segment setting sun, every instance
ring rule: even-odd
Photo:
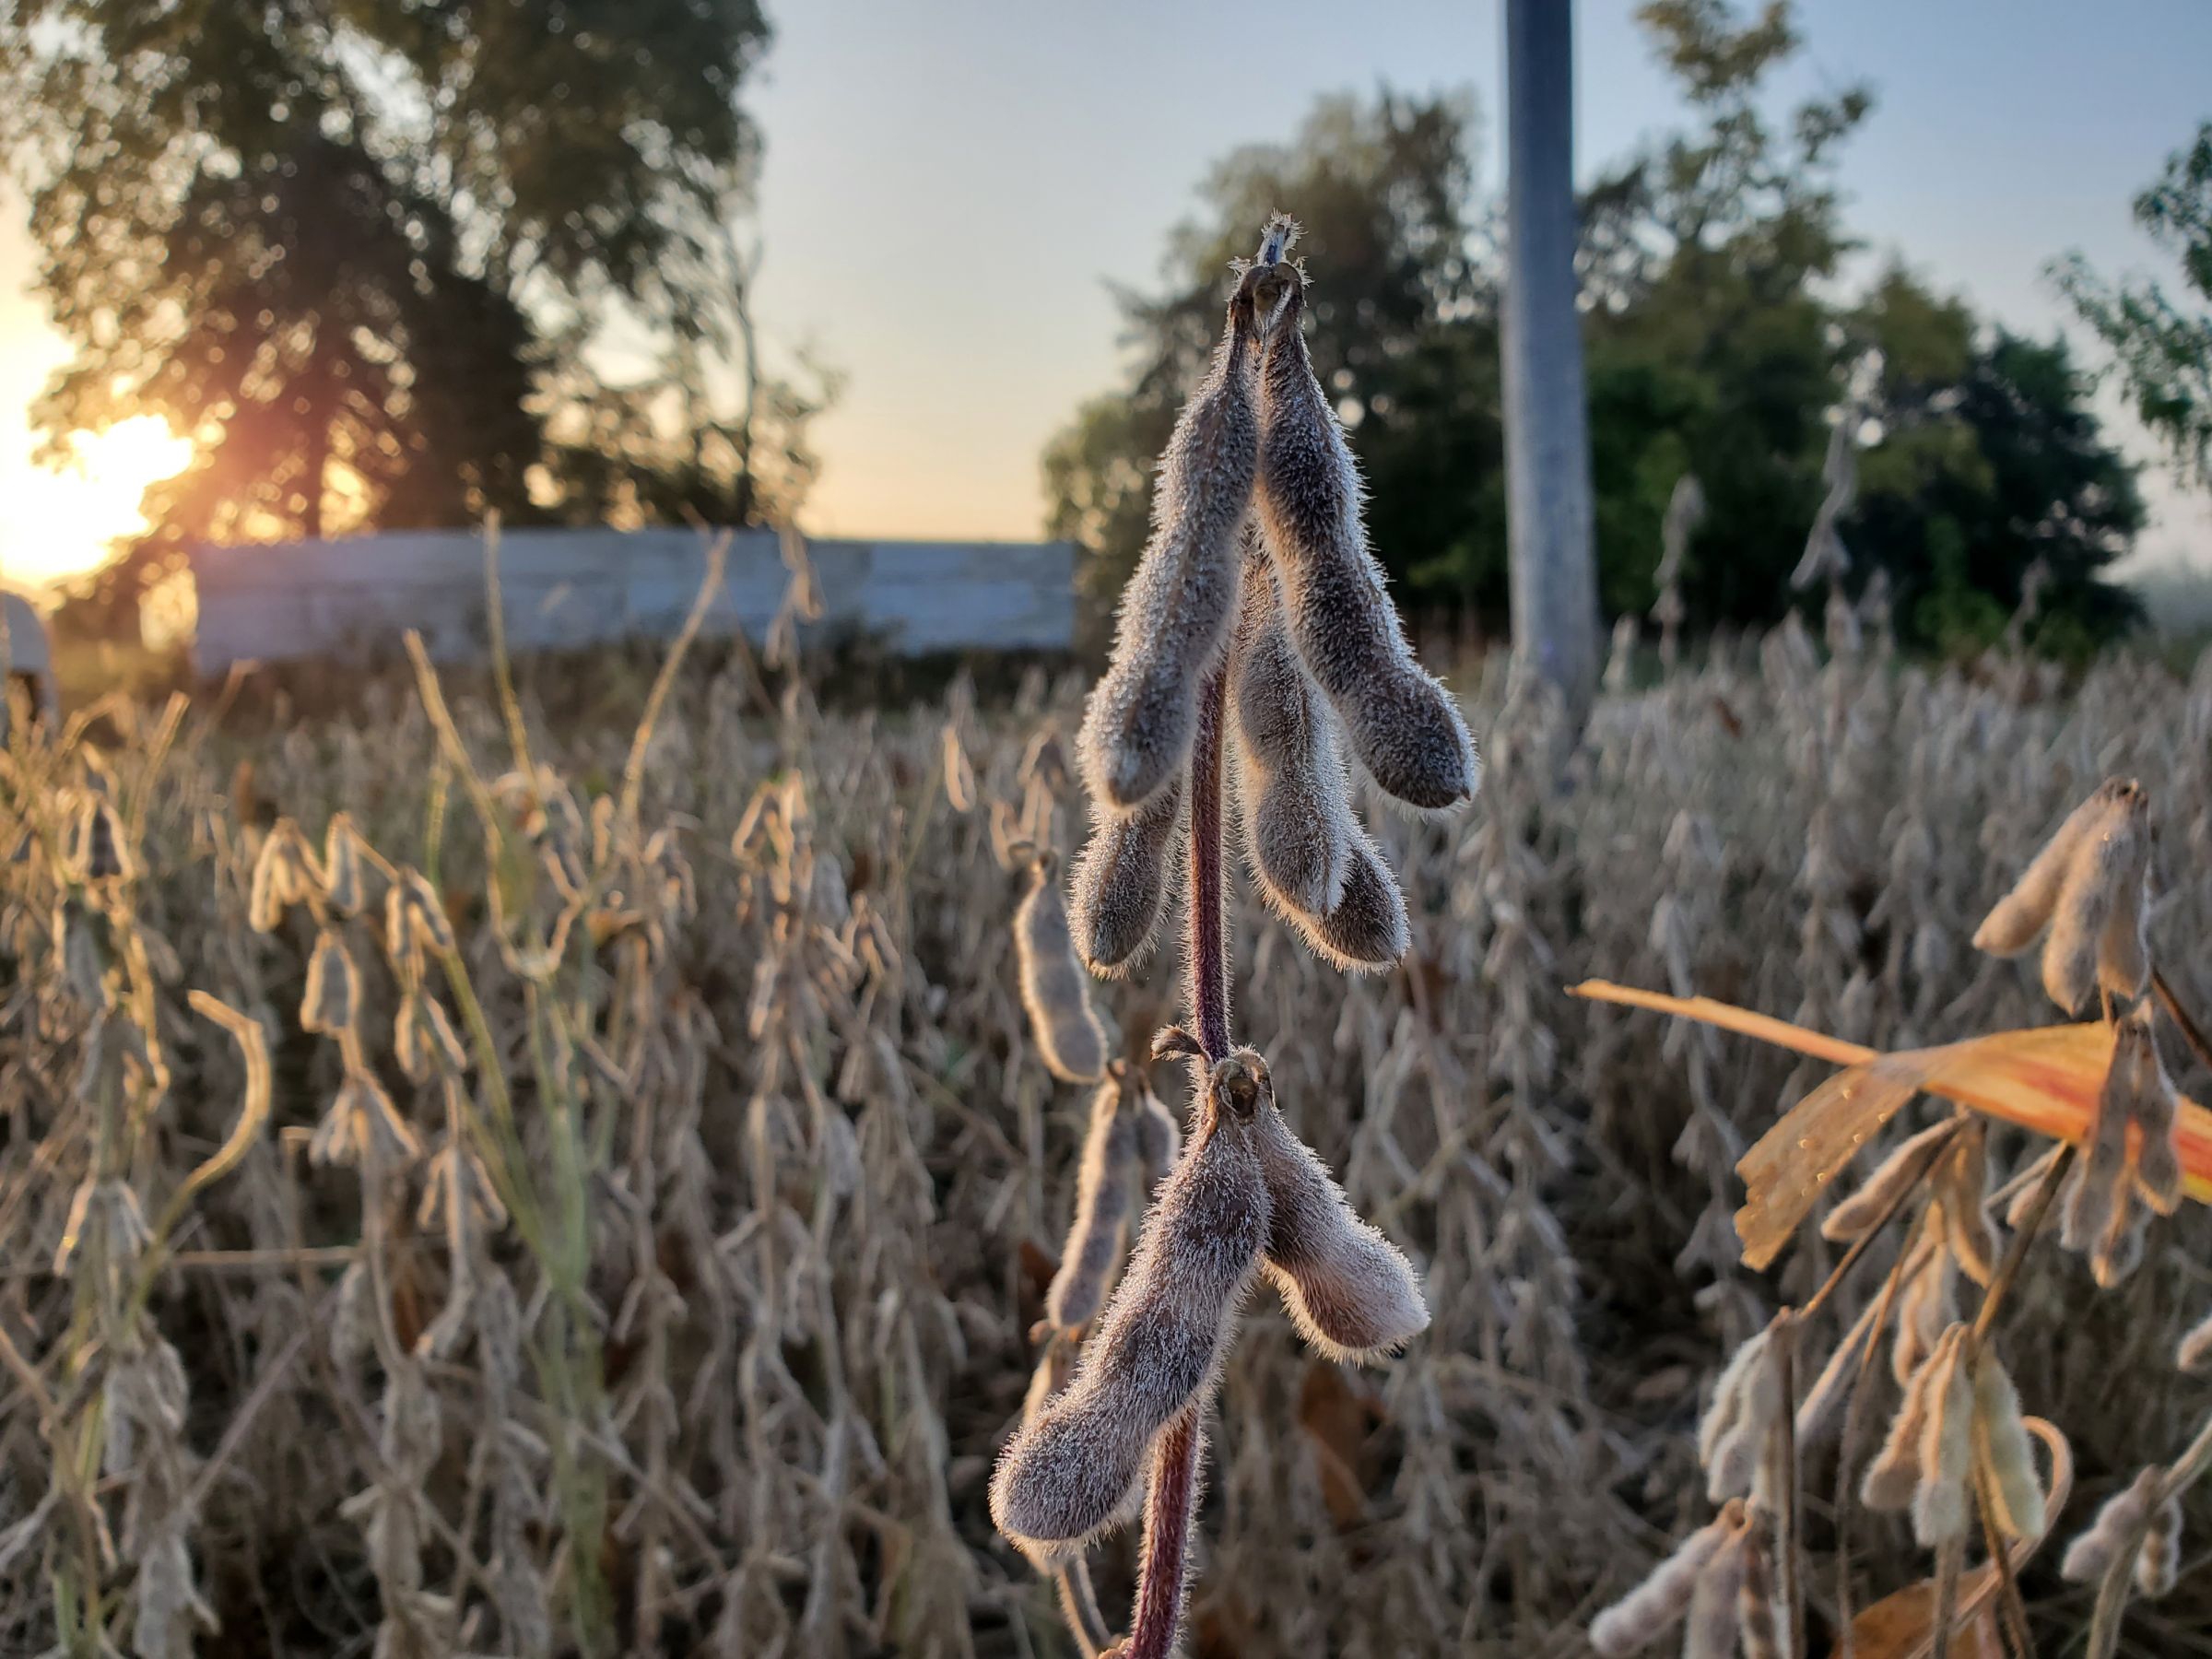
[[[183,469],[193,453],[190,441],[176,436],[160,418],[140,415],[99,432],[78,432],[69,440],[70,459],[57,468],[27,464],[18,466],[5,507],[0,509],[0,582],[27,588],[49,585],[94,568],[110,557],[112,542],[147,527],[139,504],[146,488]]]

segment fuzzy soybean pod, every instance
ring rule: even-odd
[[[1269,1091],[1254,1118],[1254,1142],[1268,1193],[1270,1222],[1263,1265],[1305,1342],[1332,1360],[1371,1362],[1386,1357],[1428,1326],[1430,1316],[1418,1277],[1406,1257],[1392,1241],[1355,1213],[1347,1195],[1319,1159],[1285,1122]]]
[[[1780,1319],[1740,1347],[1716,1381],[1713,1397],[1699,1430],[1699,1456],[1707,1471],[1708,1498],[1715,1502],[1752,1494],[1760,1481],[1771,1434],[1788,1405],[1783,1395],[1776,1335],[1781,1324]]]
[[[1866,1508],[1877,1511],[1903,1510],[1911,1504],[1920,1478],[1923,1445],[1930,1418],[1930,1385],[1936,1375],[1936,1361],[1933,1358],[1924,1360],[1906,1384],[1904,1395],[1881,1448],[1864,1474],[1860,1496]]]
[[[2171,1591],[2180,1570],[2181,1538],[2183,1518],[2178,1497],[2169,1495],[2154,1512],[2138,1550],[2134,1571],[2136,1591],[2148,1599],[2160,1599]]]
[[[354,964],[336,931],[325,928],[319,935],[309,962],[300,1016],[302,1030],[335,1035],[352,1028],[359,1006],[359,982]]]
[[[1864,1310],[1829,1358],[1796,1409],[1794,1430],[1801,1452],[1806,1452],[1826,1442],[1841,1426],[1851,1393],[1862,1370],[1865,1349],[1876,1335],[1876,1314],[1881,1311],[1878,1298]]]
[[[1146,1187],[1148,1192],[1174,1167],[1182,1148],[1182,1127],[1176,1116],[1148,1088],[1140,1084],[1135,1104],[1130,1108],[1135,1119],[1136,1147]]]
[[[2085,1156],[2069,1177],[2062,1216],[2061,1242],[2068,1249],[2087,1252],[2095,1250],[2124,1206],[2130,1186],[2128,1129],[2136,1115],[2136,1097],[2143,1080],[2142,1054],[2150,1043],[2147,1022],[2128,1017],[2115,1024],[2113,1052],[2096,1108]]]
[[[1261,370],[1258,510],[1297,651],[1342,718],[1354,752],[1382,790],[1415,807],[1441,810],[1472,797],[1480,777],[1476,749],[1454,698],[1416,662],[1365,536],[1361,479],[1328,398],[1314,375],[1302,332],[1303,284],[1288,267],[1279,267],[1289,289],[1268,333]]]
[[[1351,810],[1348,782],[1326,705],[1293,646],[1285,626],[1276,577],[1255,531],[1248,533],[1241,606],[1229,668],[1228,704],[1232,723],[1238,800],[1247,863],[1264,893],[1277,911],[1311,923],[1338,907],[1361,830]]]
[[[2149,1017],[2149,1004],[2144,1003],[2122,1021],[2122,1030],[2139,1033],[2128,1045],[2133,1072],[2129,1102],[2131,1117],[2140,1134],[2135,1147],[2136,1184],[2146,1202],[2160,1215],[2171,1215],[2178,1206],[2183,1192],[2183,1174],[2175,1138],[2179,1099],[2159,1053]]]
[[[1603,1610],[1593,1622],[1588,1632],[1591,1647],[1606,1659],[1620,1659],[1643,1648],[1684,1620],[1703,1571],[1723,1550],[1744,1534],[1744,1505],[1732,1500],[1713,1521],[1690,1535],[1622,1600]]]
[[[2110,779],[2077,806],[2041,848],[2011,890],[1990,911],[1972,937],[1975,948],[2004,958],[2018,955],[2028,949],[2048,926],[2077,850],[2117,804],[2128,782]]]
[[[1928,1377],[1924,1392],[1925,1416],[1918,1458],[1918,1479],[1911,1498],[1914,1537],[1924,1547],[1933,1548],[1963,1537],[1970,1519],[1974,1388],[1966,1365],[1964,1325],[1953,1325],[1927,1363]]]
[[[2099,982],[2100,959],[2114,954],[2108,949],[2115,924],[2125,922],[2131,906],[2141,906],[2149,837],[2147,800],[2141,789],[2130,782],[2077,849],[2069,873],[2059,893],[2042,958],[2042,977],[2047,994],[2067,1013],[2077,1012]],[[2123,979],[2129,970],[2123,959],[2115,959],[2114,977]],[[2133,994],[2124,984],[2112,987],[2124,994]]]
[[[1404,957],[1411,943],[1409,920],[1403,894],[1395,877],[1371,839],[1361,830],[1354,841],[1343,894],[1334,910],[1313,919],[1294,913],[1291,918],[1304,940],[1322,958],[1341,971],[1364,973],[1388,970]]]
[[[1047,1316],[1053,1328],[1065,1331],[1087,1324],[1098,1311],[1113,1267],[1129,1208],[1129,1174],[1135,1152],[1135,1119],[1122,1110],[1123,1086],[1112,1077],[1095,1092],[1079,1170],[1077,1210],[1047,1299]]]
[[[2098,949],[2098,979],[2100,986],[2117,997],[2139,997],[2147,987],[2152,969],[2147,932],[2150,867],[2149,837],[2139,837],[2135,853],[2136,872],[2122,879],[2111,915],[2100,935]]]
[[[1241,1064],[1233,1055],[1216,1065],[1196,1138],[1156,1196],[1133,1258],[1081,1354],[1076,1377],[1011,1441],[994,1474],[991,1512],[999,1529],[1035,1558],[1050,1561],[1069,1555],[1124,1513],[1159,1430],[1211,1391],[1268,1233],[1268,1199],[1252,1126],[1259,1099]]]
[[[1183,792],[1179,781],[1171,781],[1127,814],[1095,806],[1091,833],[1076,864],[1072,877],[1072,918],[1076,946],[1089,971],[1103,977],[1120,977],[1140,965],[1149,952],[1164,909],[1176,834],[1182,822]]]
[[[1038,852],[1030,866],[1030,887],[1016,913],[1015,933],[1021,994],[1041,1055],[1052,1073],[1066,1081],[1088,1081],[1100,1077],[1106,1062],[1105,1037],[1090,1004],[1086,978],[1075,954],[1067,911],[1055,877],[1057,860],[1049,853]]]
[[[1971,1121],[1959,1132],[1956,1141],[1938,1164],[1934,1180],[1942,1225],[1950,1252],[1967,1276],[1979,1285],[1988,1286],[1995,1270],[1998,1241],[1987,1212],[1988,1175],[1985,1126],[1979,1121]]]
[[[2149,838],[2147,802],[2143,790],[2131,780],[2112,791],[2111,803],[2077,846],[2055,903],[2041,961],[2043,986],[2053,1002],[2070,1015],[2078,1010],[2098,984],[2100,958],[2112,925],[2130,903],[2140,904]]]
[[[2143,1469],[2133,1482],[2112,1497],[2100,1508],[2089,1527],[2074,1537],[2059,1564],[2062,1578],[2080,1583],[2100,1578],[2148,1517],[2164,1484],[2161,1469],[2155,1465]]]
[[[1684,1620],[1681,1659],[1735,1659],[1741,1623],[1741,1598],[1753,1549],[1752,1529],[1747,1525],[1726,1539],[1697,1578]]]
[[[2018,1538],[2039,1538],[2045,1529],[2045,1503],[2015,1383],[1995,1355],[1986,1350],[1980,1355],[1974,1369],[1973,1435],[1976,1458],[1988,1469],[1996,1525],[2007,1535]]]
[[[1900,1200],[1900,1194],[1930,1176],[1938,1156],[1930,1149],[1960,1132],[1955,1119],[1946,1119],[1900,1143],[1850,1195],[1839,1202],[1820,1224],[1821,1236],[1835,1242],[1853,1242],[1873,1230]]]
[[[1111,666],[1091,693],[1078,740],[1080,764],[1094,801],[1124,812],[1140,806],[1169,782],[1188,757],[1194,737],[1200,680],[1219,657],[1235,610],[1241,566],[1240,534],[1252,497],[1258,442],[1253,284],[1240,283],[1209,375],[1185,406],[1161,458],[1149,544],[1122,596]]]

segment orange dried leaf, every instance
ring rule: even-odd
[[[1853,1620],[1851,1641],[1833,1649],[1834,1659],[1907,1659],[1930,1648],[1938,1586],[1929,1579],[1909,1586],[1865,1608]],[[1984,1567],[1960,1578],[1958,1594],[1959,1606],[1975,1608],[1954,1623],[1947,1659],[2004,1659],[2004,1650],[1996,1622],[1994,1599],[1989,1596],[1994,1568]]]
[[[1359,1472],[1362,1451],[1374,1413],[1372,1404],[1357,1393],[1336,1363],[1317,1359],[1309,1364],[1300,1389],[1297,1418],[1314,1450],[1325,1505],[1339,1530],[1348,1530],[1363,1520],[1367,1498]]]
[[[1736,1218],[1747,1265],[1763,1269],[1802,1222],[1822,1189],[1917,1093],[1929,1093],[2061,1141],[2079,1142],[2088,1130],[2114,1045],[2111,1028],[2099,1022],[2000,1032],[1932,1048],[1885,1053],[1708,998],[1677,998],[1594,981],[1571,988],[1578,996],[1673,1014],[1845,1066],[1790,1111],[1738,1161],[1748,1198]],[[2188,1196],[2212,1204],[2212,1113],[2184,1099],[2178,1107],[2176,1135]]]

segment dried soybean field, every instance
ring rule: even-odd
[[[1012,831],[1065,861],[1085,834],[1069,759],[1087,680],[1075,674],[876,711],[824,706],[788,643],[644,677],[616,663],[590,709],[562,682],[380,680],[340,711],[287,722],[248,695],[90,710],[58,732],[17,723],[0,788],[7,820],[0,1079],[0,1648],[26,1653],[1049,1654],[1075,1652],[1051,1584],[993,1530],[987,1490],[1038,1359],[1031,1337],[1068,1230],[1092,1090],[1052,1075],[1019,997],[1011,925],[1027,884]],[[1232,1000],[1284,1114],[1421,1275],[1430,1323],[1394,1359],[1360,1369],[1312,1356],[1270,1295],[1253,1298],[1219,1385],[1191,1595],[1190,1652],[1203,1655],[1584,1653],[1589,1620],[1711,1514],[1697,1434],[1724,1359],[1818,1287],[1843,1250],[1808,1234],[1763,1274],[1739,1259],[1736,1159],[1830,1069],[1742,1039],[1567,995],[1584,978],[1719,998],[1884,1050],[2049,1022],[2034,968],[1975,951],[1975,929],[2066,811],[2110,776],[2139,780],[2155,837],[2149,938],[2183,1001],[2211,1006],[2212,677],[2114,656],[2077,678],[2013,657],[1947,669],[1791,627],[1607,695],[1579,746],[1487,662],[1454,676],[1488,763],[1479,799],[1442,820],[1364,814],[1406,892],[1413,947],[1393,972],[1347,980],[1313,959],[1251,893],[1230,893]],[[2075,1470],[2062,1544],[2145,1465],[2172,1459],[2212,1406],[2172,1351],[2212,1304],[2203,1213],[2184,1204],[2105,1291],[2076,1253],[2030,1252],[1995,1331],[2022,1403],[2068,1437]],[[1182,1070],[1147,1061],[1153,1032],[1180,1013],[1173,942],[1145,971],[1088,987],[1108,1046],[1180,1114]],[[1801,1499],[1809,1628],[1827,1641],[1836,1608],[1833,1450],[1806,1449]],[[2199,1506],[2172,1594],[2132,1608],[2123,1651],[2191,1653],[2206,1612]],[[2042,1652],[2076,1651],[2094,1589],[2061,1578],[2054,1547],[2021,1568],[2019,1605]],[[1931,1574],[1906,1518],[1860,1515],[1850,1538],[1857,1605]],[[1808,1326],[1817,1360],[1883,1291],[1875,1269],[1831,1296]],[[1135,1542],[1124,1534],[1090,1552],[1100,1604],[1125,1605]],[[2048,1144],[2000,1126],[1986,1136],[1994,1186]],[[2168,1041],[2174,1082],[2201,1099],[2212,1080]]]

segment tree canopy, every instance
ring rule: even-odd
[[[757,0],[19,0],[0,26],[0,96],[10,159],[29,197],[42,293],[74,351],[33,412],[50,441],[150,410],[199,441],[196,464],[148,498],[159,553],[182,543],[468,522],[493,508],[512,516],[764,512],[812,476],[803,429],[816,399],[763,373],[744,300],[757,256],[741,255],[728,227],[747,203],[759,146],[737,96],[769,40]],[[603,336],[615,317],[639,346],[610,369]],[[606,475],[610,453],[644,480],[629,491]]]
[[[2160,249],[2176,258],[2185,298],[2177,303],[2157,284],[2140,279],[2113,283],[2097,276],[2077,254],[2057,267],[2058,279],[2083,318],[2112,350],[2121,383],[2146,426],[2166,443],[2182,481],[2212,488],[2212,121],[2201,125],[2192,145],[2171,156],[2161,177],[2135,199],[2135,217]]]
[[[2106,637],[2132,616],[2131,600],[2100,573],[2126,549],[2144,518],[2131,469],[2101,435],[2065,347],[2012,337],[1893,265],[1858,293],[1845,288],[1852,241],[1833,180],[1838,151],[1875,107],[1868,89],[1853,86],[1771,116],[1771,73],[1801,47],[1790,7],[1773,3],[1746,20],[1722,0],[1656,0],[1639,13],[1658,54],[1684,88],[1692,124],[1600,176],[1583,199],[1583,286],[1601,603],[1611,616],[1651,606],[1665,507],[1678,478],[1694,474],[1709,505],[1685,559],[1684,593],[1693,622],[1754,624],[1779,618],[1823,492],[1822,464],[1836,423],[1847,420],[1861,449],[1859,500],[1839,527],[1859,582],[1885,571],[1907,632],[1929,646],[1970,647],[2000,632],[2031,566],[2043,567],[2044,641],[2070,649]],[[1271,210],[1297,211],[1313,278],[1316,369],[1335,395],[1370,484],[1370,533],[1406,604],[1502,622],[1507,607],[1496,212],[1477,188],[1469,100],[1407,98],[1324,100],[1287,143],[1239,149],[1206,177],[1200,216],[1171,234],[1160,292],[1119,296],[1137,359],[1126,385],[1085,406],[1045,452],[1051,529],[1089,548],[1092,592],[1111,598],[1143,547],[1151,466],[1211,341],[1226,268]]]

